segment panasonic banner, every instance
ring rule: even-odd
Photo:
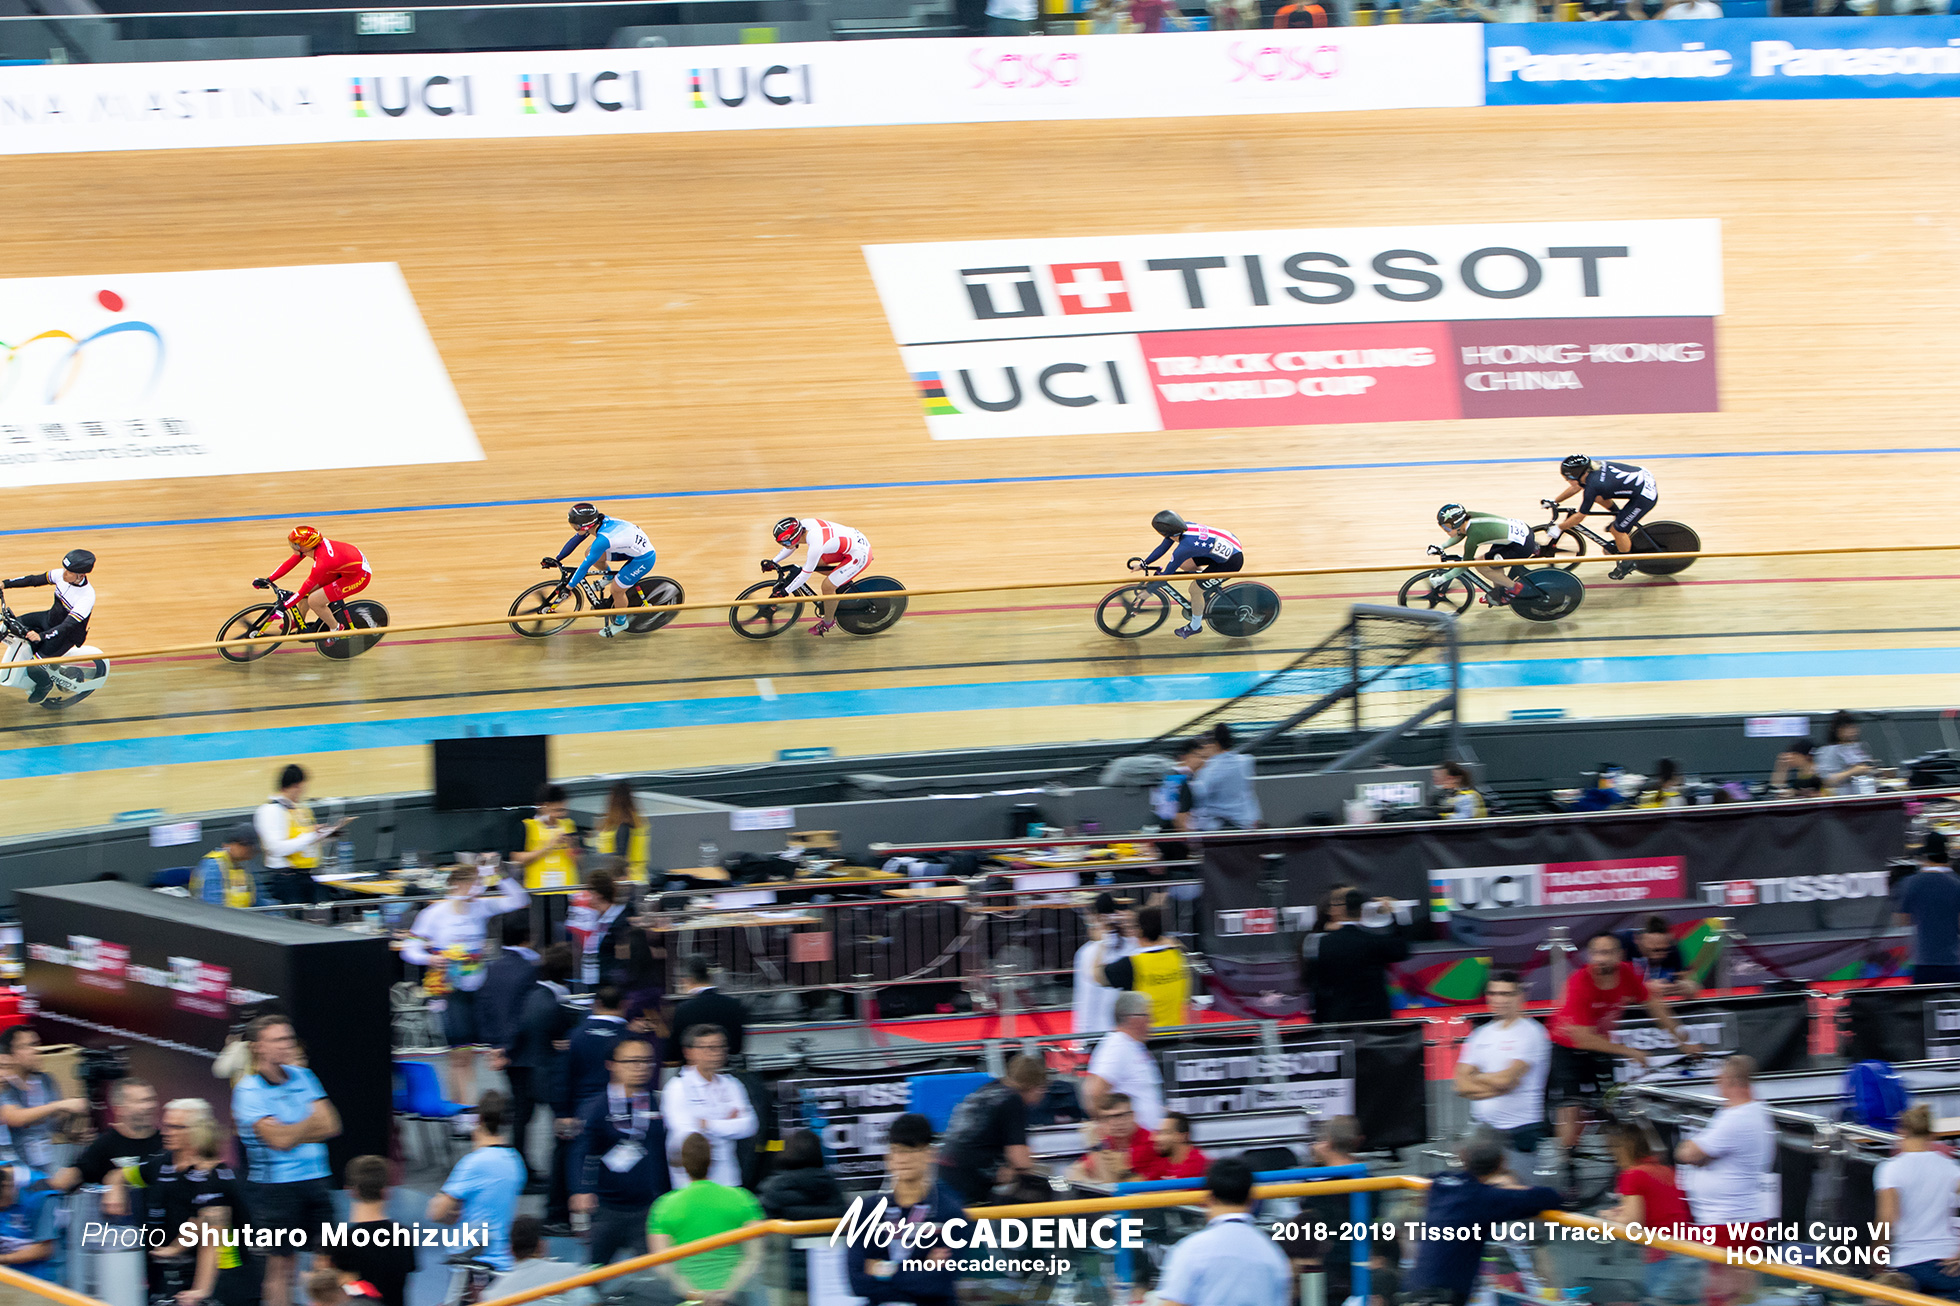
[[[1561,23],[1493,25],[1486,28],[1486,103],[1493,106],[1623,102],[1836,98],[1941,97],[1960,95],[1960,16],[1710,20],[1682,23]]]

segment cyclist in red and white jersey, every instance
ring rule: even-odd
[[[303,556],[312,562],[312,571],[287,603],[313,614],[320,624],[312,629],[339,629],[340,625],[328,605],[359,593],[372,581],[372,573],[361,551],[351,544],[326,539],[314,528],[303,525],[293,528],[288,537],[291,554],[265,579],[253,581],[256,588],[267,588],[295,567]]]
[[[781,547],[773,559],[761,563],[762,571],[776,570],[794,554],[799,545],[806,546],[805,564],[791,572],[787,589],[827,594],[839,592],[865,571],[874,557],[868,539],[858,530],[822,519],[783,518],[775,526],[771,535]],[[811,633],[822,637],[837,625],[833,615],[826,612],[810,629]],[[819,567],[832,568],[826,575],[819,572]]]
[[[1169,550],[1171,555],[1161,570],[1166,574],[1178,572],[1239,572],[1244,566],[1244,553],[1238,537],[1220,529],[1197,524],[1188,524],[1175,512],[1165,509],[1154,516],[1152,526],[1164,539],[1139,565],[1146,568]],[[1201,633],[1205,596],[1197,584],[1191,590],[1192,614],[1190,623],[1174,631],[1181,639]]]

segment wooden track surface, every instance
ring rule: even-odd
[[[731,594],[754,579],[770,521],[794,511],[864,528],[885,571],[918,586],[1107,574],[1149,543],[1147,517],[1163,505],[1239,532],[1257,566],[1418,560],[1442,499],[1525,516],[1558,485],[1552,463],[1573,449],[1657,463],[1664,515],[1692,522],[1710,549],[1942,541],[1956,535],[1945,487],[1960,448],[1949,364],[1960,344],[1960,260],[1950,163],[1960,139],[1960,103],[1938,100],[1442,111],[1133,123],[1033,124],[142,153],[9,159],[7,265],[14,275],[80,275],[362,260],[400,263],[487,453],[479,464],[33,489],[1,493],[0,573],[36,569],[76,542],[102,556],[96,643],[111,650],[207,638],[283,551],[284,522],[305,518],[365,549],[379,573],[373,592],[401,620],[461,619],[499,612],[565,538],[562,503],[592,497],[645,527],[692,600]],[[864,243],[1211,229],[1710,216],[1723,219],[1728,310],[1720,325],[1722,413],[950,442],[929,440],[859,252]],[[389,646],[350,666],[296,652],[247,670],[198,661],[120,668],[110,688],[55,727],[0,699],[0,749],[312,723],[726,695],[772,676],[785,696],[814,689],[1130,675],[1080,611],[934,614],[924,604],[887,638],[748,646],[712,624],[607,646],[581,635],[544,647],[504,640]],[[1881,570],[1930,579],[1831,585],[1758,584],[1786,576],[1874,575],[1866,563],[1731,563],[1682,578],[1748,584],[1605,589],[1555,636],[1488,613],[1499,643],[1476,658],[1617,656],[1632,650],[1734,654],[1959,645],[1941,614],[1956,566],[1938,554]],[[603,768],[769,756],[784,732],[735,721],[591,744]],[[839,719],[814,742],[886,748],[1032,738],[1012,707],[944,718]],[[1801,680],[1765,668],[1750,703],[1944,702],[1950,691],[1937,675]],[[1737,679],[1701,681],[1568,689],[1562,706],[1618,714],[1740,702]],[[1136,735],[1189,710],[1177,703],[1040,709],[1044,734]],[[1273,648],[1310,644],[1348,602],[1292,588]],[[1265,655],[1179,648],[1165,633],[1146,643],[1175,669],[1256,667]],[[156,802],[157,772],[137,767],[124,805],[191,808],[204,783],[176,770],[184,794]],[[342,788],[386,788],[403,771],[377,753]],[[1479,716],[1541,694],[1521,687],[1478,691]],[[949,484],[1007,477],[1070,478],[1035,484]],[[265,514],[278,521],[145,526]],[[39,780],[22,773],[4,792],[28,799]],[[445,507],[542,498],[541,506]],[[908,484],[817,492],[784,487]]]

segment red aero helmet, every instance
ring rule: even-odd
[[[774,540],[780,545],[789,545],[803,533],[803,528],[799,518],[787,517],[778,522],[772,532]]]
[[[314,548],[322,544],[322,537],[319,531],[310,526],[303,525],[293,528],[288,537],[290,545],[302,550]]]

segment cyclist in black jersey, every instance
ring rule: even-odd
[[[1601,499],[1615,506],[1616,513],[1609,528],[1618,554],[1629,555],[1632,550],[1630,532],[1657,503],[1658,496],[1654,473],[1637,465],[1597,460],[1584,455],[1571,455],[1562,460],[1560,470],[1567,484],[1553,502],[1562,502],[1584,492],[1580,507],[1548,528],[1545,549],[1551,549],[1563,529],[1570,528]],[[1608,578],[1622,579],[1634,572],[1634,564],[1629,556],[1615,565]]]

